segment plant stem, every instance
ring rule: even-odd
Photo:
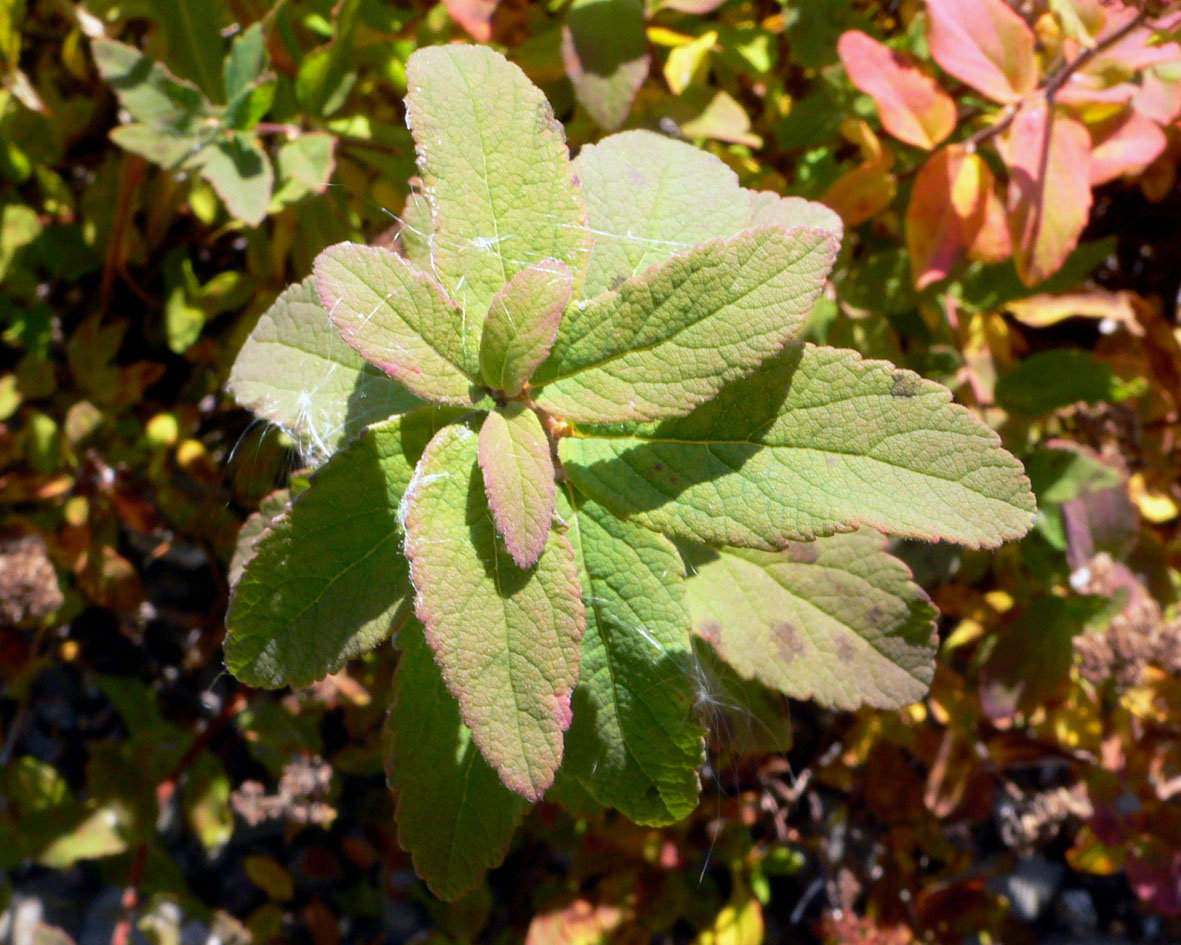
[[[1045,83],[1038,91],[1045,99],[1048,105],[1052,106],[1055,96],[1072,76],[1098,55],[1123,39],[1147,21],[1147,14],[1142,9],[1133,19],[1092,48],[1086,49],[1070,62],[1065,64],[1050,76]],[[1018,102],[1006,106],[1002,118],[993,124],[969,136],[961,143],[972,152],[981,144],[1007,130],[1012,123],[1020,106]]]

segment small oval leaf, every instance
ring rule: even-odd
[[[493,297],[484,325],[480,348],[480,365],[484,380],[492,388],[510,397],[516,396],[548,355],[557,335],[562,315],[570,301],[572,293],[572,276],[568,266],[556,260],[545,260],[519,272]]]
[[[511,556],[520,568],[527,569],[533,566],[544,549],[552,521],[556,492],[552,452],[544,429],[535,412],[514,403],[488,413],[480,430],[478,457],[493,518]]]
[[[570,697],[578,678],[579,646],[586,623],[572,547],[565,537],[551,530],[544,550],[533,569],[520,569],[502,548],[490,513],[478,460],[477,436],[467,425],[459,424],[440,430],[425,451],[399,511],[406,530],[405,552],[410,562],[417,612],[450,691],[459,701],[463,717],[483,755],[509,789],[537,801],[552,782],[563,755],[563,734],[571,721]]]

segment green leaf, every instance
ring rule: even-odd
[[[516,402],[488,413],[481,427],[478,446],[478,458],[494,522],[513,561],[522,569],[529,569],[536,563],[546,544],[552,522],[555,499],[554,464],[546,433],[536,413]]]
[[[615,808],[638,824],[664,825],[682,819],[696,808],[699,789],[698,768],[702,760],[704,729],[693,710],[695,697],[689,615],[685,602],[683,566],[674,546],[662,536],[621,520],[571,490],[562,493],[558,513],[567,522],[579,569],[588,627],[582,643],[580,677],[573,699],[574,718],[566,738],[566,760],[562,768],[600,803]]]
[[[606,131],[613,131],[625,122],[639,88],[648,76],[649,66],[643,7],[640,0],[574,0],[568,11],[562,32],[561,55],[566,72],[573,84],[576,97],[597,124]]]
[[[231,585],[237,584],[247,563],[254,555],[254,545],[286,509],[291,498],[291,489],[282,489],[271,493],[263,498],[257,511],[248,516],[239,530],[235,545],[235,549],[227,571],[227,579]]]
[[[578,677],[578,647],[586,623],[570,541],[553,530],[537,563],[530,571],[518,568],[498,542],[477,459],[477,437],[467,425],[453,425],[440,431],[424,452],[401,508],[417,611],[450,691],[458,698],[462,715],[482,753],[510,790],[536,801],[551,784],[562,757],[562,736],[570,721],[570,696]]]
[[[113,88],[120,103],[137,122],[147,126],[151,131],[161,135],[170,133],[191,135],[198,120],[208,115],[208,102],[195,86],[176,77],[161,65],[147,58],[138,49],[110,40],[101,39],[93,41],[92,50],[100,75]]]
[[[1075,656],[1073,638],[1082,632],[1103,629],[1113,613],[1121,611],[1122,605],[1105,596],[1037,597],[996,634],[980,668],[980,701],[984,715],[991,719],[1009,718],[1016,712],[1032,712],[1052,701],[1067,683]]]
[[[432,207],[427,198],[417,191],[412,191],[407,198],[400,220],[398,235],[402,248],[408,260],[416,267],[424,272],[433,271],[432,250],[434,242],[434,224]]]
[[[1074,349],[1055,349],[1034,354],[1018,362],[1013,369],[999,379],[995,387],[996,402],[1007,410],[1035,417],[1081,401],[1091,403],[1120,400],[1122,385],[1109,366],[1096,360],[1090,352]]]
[[[433,280],[412,268],[401,256],[383,248],[342,242],[320,253],[314,267],[321,298],[346,342],[359,351],[361,355],[421,397],[444,403],[474,403],[479,397],[478,325],[469,325],[466,316]]]
[[[823,204],[798,197],[780,195],[773,192],[746,190],[746,194],[749,211],[748,226],[775,224],[786,227],[805,226],[826,230],[831,233],[839,240],[843,235],[843,224],[839,216]]]
[[[328,187],[336,166],[335,152],[336,138],[331,134],[311,131],[283,144],[278,153],[277,162],[282,186],[277,196],[282,197],[285,203],[291,203],[309,194],[323,193]]]
[[[256,227],[265,219],[273,191],[274,175],[272,164],[266,152],[250,134],[240,133],[227,138],[221,138],[200,152],[195,159],[202,177],[209,182],[222,200],[231,217]]]
[[[736,173],[718,158],[685,142],[647,131],[626,131],[582,148],[573,166],[584,192],[594,239],[583,293],[588,299],[612,288],[675,254],[715,238],[731,236],[752,225],[771,222],[787,226],[819,226],[841,236],[840,220],[824,206],[794,198],[780,198],[741,189]]]
[[[557,259],[570,267],[578,293],[591,237],[585,228],[585,206],[573,178],[562,127],[554,120],[548,101],[519,68],[488,47],[451,45],[418,49],[407,62],[407,119],[413,132],[425,192],[434,209],[434,272],[470,315],[484,316],[494,295],[519,270],[545,259]]]
[[[826,707],[849,709],[866,705],[896,709],[923,697],[934,673],[934,608],[905,565],[887,553],[883,536],[869,528],[803,543],[792,543],[782,552],[684,545],[682,549],[690,570],[687,592],[694,629],[716,649],[723,660],[746,679],[755,679],[795,699],[813,699]]]
[[[27,0],[7,0],[0,8],[0,69],[6,72],[10,69],[15,69],[18,64],[21,44],[21,35],[27,11]]]
[[[557,773],[553,785],[547,790],[545,798],[547,803],[556,804],[574,818],[592,820],[601,819],[604,814],[604,808],[573,775],[569,759],[567,759]]]
[[[493,297],[484,325],[479,354],[483,378],[490,387],[512,397],[519,393],[537,368],[549,354],[557,334],[561,319],[572,294],[572,276],[568,267],[555,260],[547,260],[521,270]]]
[[[295,79],[295,93],[302,110],[310,115],[328,117],[343,105],[357,78],[354,36],[363,0],[340,0],[333,10],[334,35],[330,43],[304,56]]]
[[[162,266],[167,293],[164,310],[164,320],[165,336],[170,350],[181,355],[198,340],[207,320],[206,312],[195,300],[199,285],[191,261],[181,248],[169,252]]]
[[[528,806],[524,800],[507,789],[481,755],[441,675],[418,622],[412,619],[398,631],[397,644],[401,650],[395,680],[396,697],[384,731],[386,762],[391,786],[398,790],[397,816],[399,844],[412,855],[415,869],[436,896],[448,901],[460,898],[479,883],[485,871],[502,863],[510,840]]]
[[[239,403],[281,428],[290,436],[304,457],[316,463],[322,462],[368,424],[420,407],[421,401],[366,361],[343,341],[320,301],[313,277],[289,287],[261,317],[234,361],[227,386]]]
[[[995,311],[1013,301],[1037,295],[1062,293],[1074,289],[1116,251],[1117,241],[1114,236],[1081,244],[1067,258],[1061,267],[1042,284],[1032,287],[1026,286],[1020,279],[1011,259],[1001,264],[974,263],[965,273],[959,285],[965,307],[972,311]]]
[[[992,547],[1025,534],[1033,524],[1035,503],[1020,463],[1000,447],[998,436],[962,406],[952,404],[949,390],[883,361],[866,361],[853,351],[808,346],[790,349],[686,418],[610,436],[567,437],[560,441],[560,456],[573,485],[616,513],[668,535],[712,544],[772,549],[865,525],[905,537],[952,541],[975,547]]]
[[[35,242],[41,235],[44,229],[44,225],[37,213],[32,207],[17,203],[8,203],[0,208],[0,280],[15,268],[13,264],[20,258],[21,250]]]
[[[276,81],[272,80],[253,86],[225,108],[222,119],[223,124],[228,128],[240,131],[248,131],[255,128],[270,109],[276,96],[277,86]]]
[[[220,30],[231,20],[225,0],[149,0],[153,13],[164,35],[167,48],[167,60],[178,74],[195,82],[210,100],[216,102],[225,102],[225,89],[222,76],[224,45]]]
[[[262,23],[255,23],[237,36],[232,43],[230,53],[223,64],[223,81],[226,98],[231,103],[247,92],[260,78],[266,63],[266,39]]]
[[[628,130],[581,149],[573,167],[584,192],[594,243],[588,264],[584,293],[589,298],[614,288],[655,264],[713,238],[734,235],[747,225],[747,213],[737,175],[718,158],[693,146],[653,132]]]
[[[124,853],[131,845],[128,839],[130,814],[121,802],[113,801],[105,805],[92,807],[86,817],[79,823],[71,825],[38,854],[36,860],[40,865],[56,870],[67,870],[81,860],[97,859]]]
[[[551,358],[537,372],[533,383],[544,388],[538,399],[551,411],[568,420],[587,423],[661,419],[683,415],[717,394],[726,383],[746,375],[800,333],[837,252],[838,242],[824,230],[767,226],[741,232],[727,240],[715,240],[671,258],[609,292],[570,309],[560,327]]]
[[[226,663],[231,672],[248,685],[270,688],[307,685],[340,669],[347,660],[375,646],[389,634],[392,617],[410,594],[397,509],[412,475],[414,460],[438,426],[454,417],[454,411],[427,409],[371,427],[318,471],[307,488],[255,546],[255,551],[233,593],[227,617]]]
[[[187,775],[182,800],[186,823],[208,853],[214,857],[226,846],[234,833],[235,819],[231,804],[232,785],[222,764],[212,752],[204,752],[197,755]]]
[[[133,123],[113,128],[110,132],[111,140],[120,147],[166,169],[182,168],[203,150],[209,142],[209,137],[200,133],[178,132],[169,129],[161,130],[142,123]]]
[[[1066,504],[1077,498],[1123,487],[1125,475],[1118,469],[1102,461],[1082,447],[1048,449],[1040,446],[1026,457],[1026,470],[1038,500],[1037,531],[1057,550],[1067,549],[1067,539],[1063,512]]]

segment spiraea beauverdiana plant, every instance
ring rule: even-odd
[[[402,252],[347,243],[325,249],[307,280],[289,288],[259,323],[236,362],[229,386],[240,401],[285,429],[320,466],[308,488],[251,536],[227,619],[226,662],[237,677],[254,686],[309,685],[397,631],[397,691],[387,730],[391,779],[399,793],[399,836],[435,892],[460,896],[499,861],[524,810],[555,784],[645,824],[673,823],[696,806],[705,732],[695,707],[694,637],[705,640],[740,677],[833,707],[900,706],[923,696],[933,671],[933,609],[904,566],[886,553],[883,533],[991,547],[1028,531],[1035,505],[1020,465],[945,388],[887,363],[798,340],[838,248],[840,224],[826,208],[805,201],[743,190],[724,163],[686,144],[637,130],[610,137],[571,158],[547,102],[518,68],[483,46],[423,48],[409,60],[407,114],[416,142],[423,187],[407,208]]]

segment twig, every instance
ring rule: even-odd
[[[1048,80],[1042,90],[1048,103],[1052,104],[1054,96],[1075,73],[1098,55],[1119,42],[1147,21],[1147,13],[1142,9],[1133,19],[1094,47],[1086,49],[1070,63]]]
[[[1070,62],[1065,64],[1048,78],[1044,85],[1038,90],[1045,99],[1048,106],[1052,106],[1055,96],[1070,79],[1076,73],[1097,56],[1122,40],[1137,28],[1145,24],[1148,15],[1142,9],[1133,19],[1092,48],[1086,49]],[[975,150],[980,144],[1006,131],[1014,120],[1020,103],[1011,103],[1005,107],[1002,118],[993,124],[972,134],[961,143],[970,151]]]
[[[125,158],[117,196],[115,212],[100,283],[100,308],[103,313],[108,312],[116,275],[121,275],[139,296],[141,292],[127,276],[124,266],[125,240],[134,212],[133,196],[142,181],[147,168],[147,161],[138,155],[128,154]]]

